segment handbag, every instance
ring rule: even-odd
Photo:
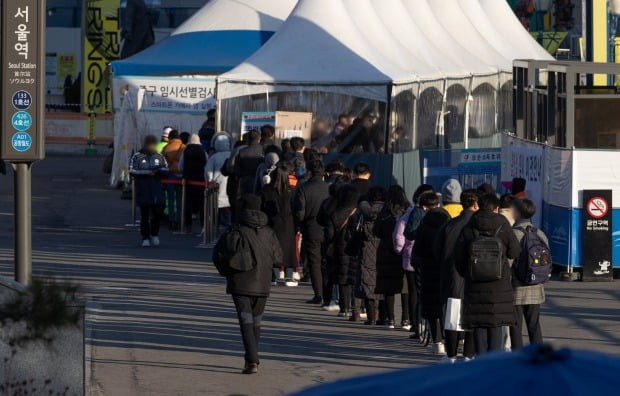
[[[364,218],[363,214],[359,214],[354,228],[351,231],[349,238],[345,247],[345,254],[353,257],[359,255],[362,249],[364,240],[363,229],[364,222]]]
[[[333,257],[335,253],[335,245],[334,241],[339,233],[340,233],[345,229],[349,222],[349,219],[357,212],[357,208],[354,208],[350,214],[346,219],[341,226],[337,228],[337,232],[335,233],[334,237],[328,246],[326,250],[326,253],[327,257]]]
[[[444,329],[454,331],[466,331],[462,327],[461,319],[462,315],[462,300],[454,298],[448,298],[446,309],[444,324]]]

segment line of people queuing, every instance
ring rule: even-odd
[[[463,355],[466,360],[484,352],[503,348],[505,328],[514,349],[522,345],[521,328],[525,322],[531,342],[541,342],[540,307],[545,298],[543,285],[549,275],[551,260],[546,236],[530,223],[537,207],[524,196],[524,180],[514,180],[512,194],[499,198],[488,184],[474,190],[462,191],[458,180],[447,180],[439,194],[429,185],[420,186],[410,200],[402,186],[394,185],[386,189],[372,184],[372,169],[366,163],[359,163],[351,170],[338,160],[324,164],[322,156],[316,149],[308,148],[303,138],[294,138],[275,144],[273,127],[265,126],[259,131],[249,131],[233,147],[228,133],[214,133],[206,150],[199,135],[191,135],[185,148],[178,144],[176,131],[168,131],[168,142],[158,154],[156,137],[146,137],[143,149],[132,158],[131,170],[136,180],[138,203],[141,207],[143,244],[158,245],[158,216],[164,203],[162,180],[172,173],[219,183],[219,224],[227,228],[214,252],[214,263],[225,277],[238,312],[246,354],[245,373],[258,372],[258,349],[260,322],[271,286],[282,280],[286,286],[297,286],[300,280],[310,279],[314,296],[306,302],[350,320],[396,329],[396,296],[401,295],[400,328],[411,332],[410,338],[419,340],[422,320],[431,333],[433,351],[452,362],[457,358],[460,340],[464,341]],[[168,195],[168,208],[176,205]],[[187,155],[192,145],[196,154]]]

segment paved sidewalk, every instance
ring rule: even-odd
[[[231,301],[224,293],[224,283],[209,262],[210,251],[195,248],[199,238],[162,233],[162,248],[140,249],[137,230],[124,227],[130,216],[129,202],[119,200],[120,192],[106,188],[106,177],[100,173],[102,159],[71,157],[53,157],[35,166],[33,188],[35,274],[68,277],[80,283],[90,300],[88,325],[91,330],[90,395],[280,395],[330,380],[386,370],[434,363],[438,360],[418,344],[409,340],[405,331],[392,331],[355,324],[302,303],[312,294],[310,288],[275,288],[269,301],[263,331],[261,374],[257,376],[238,375],[243,362],[241,342]],[[620,288],[618,282],[605,284],[552,282],[548,286],[548,302],[544,308],[543,327],[548,340],[559,345],[571,345],[620,355]],[[12,196],[10,178],[6,177],[0,187],[0,252],[0,272],[10,274],[12,270]]]

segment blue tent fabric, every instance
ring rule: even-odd
[[[161,42],[125,60],[112,62],[112,70],[115,76],[149,76],[219,74],[232,69],[248,57],[264,44],[275,33],[268,31],[236,30],[227,30],[225,31],[215,31],[195,32],[173,35]]]
[[[598,353],[565,349],[553,352],[550,347],[533,345],[516,352],[490,354],[467,363],[447,364],[437,364],[429,366],[346,380],[313,388],[300,392],[298,396],[388,395],[393,396],[427,395],[440,396],[478,396],[487,394],[507,396],[542,395],[546,396],[557,395],[616,395],[620,386],[620,378],[617,374],[620,369],[620,359]]]

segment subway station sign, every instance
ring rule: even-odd
[[[44,140],[45,80],[45,46],[46,0],[3,0],[1,10],[1,40],[2,44],[1,57],[2,70],[1,129],[1,156],[3,160],[14,162],[33,162],[44,158],[45,148]]]

